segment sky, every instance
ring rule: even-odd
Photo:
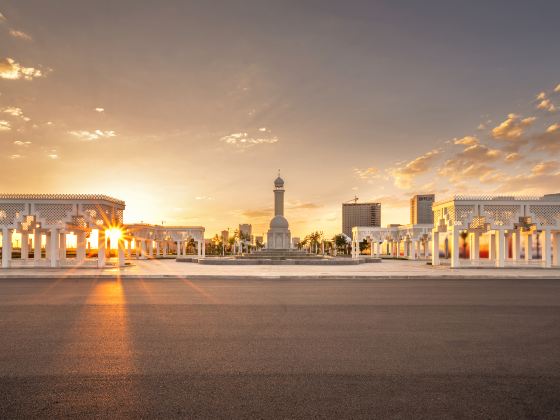
[[[436,193],[436,201],[457,194],[502,194],[533,195],[560,191],[560,3],[556,1],[223,1],[5,0],[0,5],[0,191],[8,193],[104,193],[126,201],[125,221],[206,226],[206,236],[250,222],[256,235],[265,234],[273,211],[273,183],[279,168],[286,183],[286,213],[294,237],[318,230],[329,236],[341,232],[341,204],[357,195],[360,201],[382,202],[382,224],[409,223],[409,198],[416,193]]]

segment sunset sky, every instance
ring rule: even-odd
[[[0,2],[0,192],[104,193],[126,200],[125,221],[206,226],[207,236],[240,223],[253,223],[255,235],[265,233],[273,211],[273,182],[279,167],[286,182],[286,212],[294,237],[320,229],[330,236],[341,231],[341,203],[357,195],[361,201],[382,201],[382,224],[409,222],[408,200],[414,193],[435,193],[438,200],[453,194],[496,193],[537,194],[560,191],[560,3],[555,1],[242,1],[9,0]]]

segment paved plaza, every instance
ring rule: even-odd
[[[0,418],[27,417],[160,417],[236,417],[471,418],[556,418],[560,417],[560,281],[552,279],[462,279],[424,278],[404,279],[364,278],[340,280],[231,278],[227,280],[172,278],[79,279],[61,278],[0,279]],[[206,270],[205,266],[177,264],[179,271]],[[148,265],[130,269],[146,273]],[[368,266],[344,267],[358,272]],[[398,263],[379,264],[387,270]],[[416,271],[422,270],[419,265],[406,265]]]
[[[15,268],[8,270],[0,270],[0,278],[43,278],[47,277],[82,278],[92,277],[127,278],[142,278],[185,277],[191,279],[202,279],[211,278],[216,279],[247,278],[290,278],[294,279],[321,278],[346,279],[357,278],[424,278],[428,277],[441,278],[560,278],[560,268],[545,269],[539,268],[468,268],[452,269],[448,266],[431,267],[424,261],[398,260],[387,259],[375,264],[328,266],[300,265],[296,266],[292,265],[279,266],[271,265],[224,266],[177,262],[173,259],[159,259],[155,260],[131,260],[130,265],[122,268],[114,267],[107,267],[103,269],[91,268],[72,268],[60,269],[38,268],[29,269],[23,268]]]

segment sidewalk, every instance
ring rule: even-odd
[[[544,278],[551,279],[560,279],[560,269],[522,268],[471,268],[453,269],[444,266],[432,267],[423,261],[387,260],[377,264],[370,264],[339,266],[269,266],[265,265],[249,266],[227,266],[205,265],[190,263],[179,263],[169,260],[132,260],[130,266],[121,269],[113,267],[103,269],[91,268],[65,268],[61,269],[39,268],[26,268],[0,269],[0,279],[11,278],[102,278],[167,278],[214,279],[246,278],[263,279],[343,279],[370,278],[374,279],[401,278],[483,279],[509,278],[530,279]]]

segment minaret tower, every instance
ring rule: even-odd
[[[284,182],[280,175],[280,170],[278,170],[278,176],[274,183],[275,189],[273,190],[275,198],[275,211],[274,216],[284,216]]]
[[[280,170],[277,177],[274,182],[274,216],[270,223],[270,228],[267,234],[267,249],[274,249],[285,250],[291,248],[291,234],[289,230],[289,224],[284,215],[284,181],[280,176]]]

